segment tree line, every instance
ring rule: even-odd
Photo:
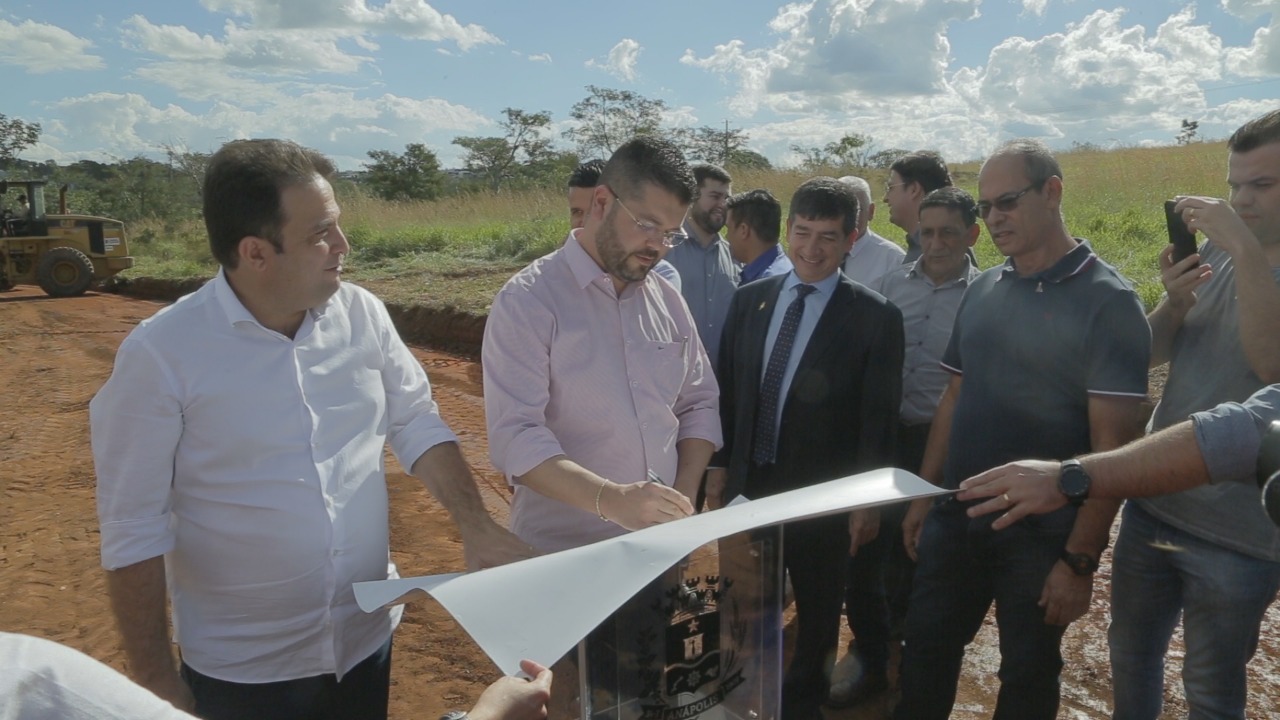
[[[630,91],[587,85],[587,95],[569,110],[573,125],[560,134],[570,149],[555,148],[551,112],[504,108],[495,136],[456,136],[451,142],[463,151],[461,169],[443,170],[435,151],[423,143],[408,143],[403,151],[369,150],[362,170],[342,173],[342,181],[374,196],[391,201],[429,200],[460,193],[505,191],[531,187],[560,187],[579,161],[610,156],[616,147],[635,135],[660,135],[675,141],[692,161],[708,162],[735,169],[772,169],[769,159],[749,147],[750,135],[742,128],[729,126],[674,127],[666,120],[667,102]],[[87,159],[61,166],[52,161],[32,162],[16,157],[39,141],[41,125],[0,114],[0,172],[13,179],[35,178],[70,187],[69,202],[76,212],[103,215],[129,221],[147,217],[178,219],[199,215],[200,184],[209,155],[174,144],[162,145],[163,160],[142,155],[106,163]],[[815,147],[791,146],[805,170],[885,168],[907,151],[879,148],[869,135],[846,131],[839,140]]]

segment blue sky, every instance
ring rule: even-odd
[[[1275,0],[1089,2],[1082,0],[817,0],[793,3],[669,1],[601,3],[496,0],[68,0],[17,1],[0,8],[0,112],[43,124],[42,142],[21,157],[63,162],[162,154],[165,145],[207,152],[235,137],[285,136],[322,150],[346,169],[358,169],[370,149],[401,150],[409,142],[426,142],[448,167],[461,159],[454,136],[496,134],[503,107],[550,111],[557,142],[587,84],[629,90],[667,102],[669,124],[743,127],[753,148],[779,163],[795,162],[791,145],[818,146],[853,131],[872,136],[879,148],[934,148],[954,160],[977,159],[1011,136],[1036,136],[1059,148],[1086,141],[1105,146],[1170,143],[1184,118],[1198,120],[1204,137],[1221,138],[1248,118],[1280,106],[1280,11]]]

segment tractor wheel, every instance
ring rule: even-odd
[[[49,250],[42,256],[37,267],[36,278],[41,288],[51,297],[68,297],[82,294],[88,289],[94,278],[93,266],[89,258],[80,251],[70,247],[57,247]]]

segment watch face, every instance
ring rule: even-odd
[[[1059,483],[1062,493],[1071,499],[1080,499],[1087,495],[1090,485],[1090,479],[1078,463],[1064,463]]]

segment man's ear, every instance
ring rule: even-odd
[[[277,254],[274,245],[268,240],[255,236],[250,235],[242,238],[236,248],[238,259],[238,267],[258,269],[265,267],[267,256]]]
[[[598,218],[603,218],[606,211],[616,196],[612,189],[605,185],[597,185],[594,190],[590,207],[590,213]]]
[[[980,223],[976,222],[968,228],[969,237],[966,243],[968,247],[973,247],[976,243],[980,235],[981,230]]]
[[[1044,189],[1045,195],[1053,207],[1060,209],[1063,189],[1063,184],[1062,179],[1056,176],[1052,176],[1045,182]]]

